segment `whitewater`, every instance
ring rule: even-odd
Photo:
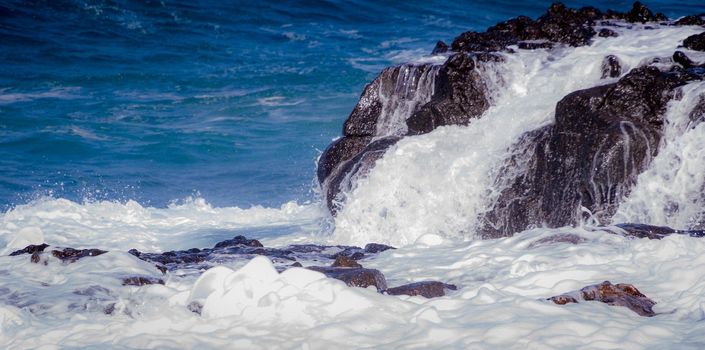
[[[589,45],[577,48],[562,46],[547,50],[519,50],[481,74],[493,91],[490,109],[466,126],[445,126],[425,135],[405,137],[376,162],[375,167],[346,193],[346,206],[332,219],[320,199],[300,204],[293,200],[278,207],[217,207],[196,196],[159,209],[133,201],[75,201],[59,198],[42,198],[10,209],[0,215],[0,347],[16,349],[35,348],[223,348],[278,349],[367,348],[549,349],[702,349],[705,343],[705,240],[677,235],[658,240],[634,239],[613,234],[603,226],[634,221],[685,229],[703,229],[702,189],[705,185],[705,125],[688,117],[705,90],[705,83],[693,83],[680,88],[679,97],[669,103],[659,151],[610,222],[587,221],[576,227],[530,229],[508,238],[481,240],[475,236],[480,216],[491,208],[510,174],[501,173],[521,135],[553,123],[556,103],[571,91],[614,82],[619,78],[601,79],[602,59],[609,54],[618,56],[625,73],[658,57],[667,61],[678,48],[697,61],[705,60],[704,54],[677,47],[686,37],[702,32],[701,27],[648,25],[615,28],[618,38],[597,38]],[[151,265],[126,252],[130,249],[153,252],[205,247],[240,234],[260,240],[265,246],[280,247],[294,243],[347,244],[385,243],[399,248],[362,261],[367,268],[379,269],[393,285],[433,279],[456,285],[458,290],[437,298],[385,296],[372,288],[355,288],[311,270],[294,267],[279,274],[267,257],[225,264],[196,275],[172,271],[163,276]],[[557,306],[546,298],[607,280],[633,284],[656,302],[654,318],[640,317],[628,309],[591,302]],[[12,251],[40,243],[63,247],[104,249],[110,252],[69,264],[50,258],[43,264],[32,263],[26,255],[8,256]],[[136,275],[164,278],[165,285],[121,286],[121,278]],[[581,243],[545,242],[546,237],[569,233],[581,237]],[[443,63],[445,55],[414,57],[411,63]],[[390,118],[403,118],[409,106],[392,103]],[[188,309],[195,300],[204,306],[200,315]],[[423,94],[412,98],[414,104],[429,97]],[[432,87],[433,77],[423,76]]]

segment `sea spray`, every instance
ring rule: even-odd
[[[705,189],[705,124],[703,124],[703,105],[705,97],[705,83],[694,83],[683,87],[681,91],[681,97],[670,102],[665,118],[665,129],[658,154],[647,171],[639,175],[637,183],[630,194],[621,204],[613,219],[613,223],[632,222],[646,222],[651,224],[669,226],[684,229],[705,229],[705,199],[702,194]]]
[[[505,61],[499,68],[503,83],[492,105],[481,118],[474,120],[467,126],[440,127],[429,134],[404,138],[385,154],[365,178],[359,179],[345,195],[345,205],[335,218],[334,239],[342,243],[360,243],[375,241],[396,245],[410,244],[423,234],[435,234],[460,240],[473,238],[479,226],[481,216],[489,210],[501,189],[491,186],[508,182],[497,181],[497,177],[514,175],[500,172],[515,151],[512,147],[524,134],[553,122],[556,103],[570,92],[612,82],[618,78],[601,79],[601,63],[606,55],[614,54],[629,68],[652,62],[655,57],[667,61],[678,45],[679,40],[697,32],[698,28],[661,26],[651,30],[617,28],[619,38],[597,38],[591,45],[577,48],[559,47],[551,50],[519,51],[514,54],[504,55]]]

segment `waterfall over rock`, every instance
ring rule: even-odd
[[[450,237],[502,237],[535,227],[558,227],[586,222],[610,224],[622,202],[631,196],[641,174],[650,169],[662,146],[669,105],[683,97],[683,86],[703,80],[705,57],[692,50],[677,51],[682,41],[701,31],[691,26],[682,27],[636,2],[630,12],[602,11],[593,8],[571,9],[556,3],[536,21],[523,16],[492,26],[485,32],[464,32],[449,47],[438,44],[433,54],[447,57],[442,66],[428,63],[406,64],[385,69],[365,90],[343,127],[343,136],[328,147],[319,160],[318,177],[329,210],[335,217],[336,233],[353,241],[366,239],[404,245],[427,233]]]

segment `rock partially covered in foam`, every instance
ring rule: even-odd
[[[683,42],[684,47],[685,47],[692,50],[699,51],[705,51],[705,32],[699,34],[693,35],[685,39]]]
[[[457,286],[436,281],[423,281],[408,284],[397,287],[387,289],[385,292],[390,295],[422,296],[426,298],[432,298],[445,296],[447,291],[453,291],[457,290]]]
[[[703,14],[695,15],[690,15],[683,17],[679,19],[674,23],[677,25],[696,25],[705,26],[705,13],[701,13]]]
[[[609,280],[602,283],[585,287],[577,291],[552,297],[548,299],[559,305],[564,305],[570,303],[577,303],[581,301],[599,301],[609,305],[626,307],[638,314],[642,316],[651,317],[656,315],[652,308],[657,303],[647,297],[631,284],[612,284]]]
[[[480,57],[472,57],[463,53],[457,53],[448,58],[438,73],[436,91],[432,99],[406,120],[409,134],[423,134],[431,131],[438,127],[446,125],[465,125],[471,120],[478,117],[489,108],[489,95],[486,85],[476,67],[477,64],[483,64]]]
[[[662,239],[671,235],[684,235],[698,238],[705,237],[705,231],[699,230],[679,230],[668,227],[643,224],[627,223],[614,225],[616,228],[615,233],[631,237],[653,239]]]
[[[366,87],[358,103],[344,124],[343,137],[335,141],[324,151],[319,160],[317,174],[329,209],[334,215],[344,203],[345,198],[340,195],[353,187],[356,179],[366,175],[379,158],[403,136],[427,133],[442,125],[463,125],[482,114],[489,106],[489,93],[479,72],[478,65],[492,64],[502,59],[497,55],[471,55],[456,53],[448,58],[443,65],[435,66],[427,64],[418,66],[404,65],[386,69],[370,84]]]
[[[528,134],[517,146],[526,150],[518,157],[525,157],[529,160],[525,172],[516,177],[512,185],[504,189],[494,207],[485,218],[486,224],[481,233],[486,238],[507,236],[530,227],[540,226],[557,227],[578,223],[582,219],[580,210],[582,206],[604,223],[614,214],[621,198],[628,194],[638,175],[645,170],[657,151],[661,136],[666,106],[673,96],[675,88],[684,84],[690,78],[677,73],[663,72],[654,67],[641,67],[631,71],[617,82],[574,92],[566,96],[557,104],[554,124]]]

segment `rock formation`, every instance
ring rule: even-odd
[[[676,51],[670,68],[664,68],[665,61],[659,61],[659,66],[644,64],[626,73],[616,55],[609,55],[604,58],[602,78],[620,78],[617,82],[574,92],[564,97],[556,106],[555,124],[528,133],[517,143],[517,147],[528,147],[518,155],[528,160],[528,167],[502,191],[493,208],[484,215],[480,236],[487,238],[506,236],[536,226],[555,227],[574,224],[582,219],[581,206],[603,223],[614,214],[619,200],[628,194],[638,175],[646,169],[656,154],[663,130],[663,116],[667,103],[674,97],[676,88],[694,80],[703,79],[705,66],[689,59],[683,52]],[[386,69],[365,88],[360,100],[345,123],[342,137],[329,146],[319,160],[318,177],[329,209],[334,215],[345,203],[344,194],[353,189],[357,178],[365,176],[386,151],[403,137],[427,133],[446,125],[464,125],[481,116],[492,104],[488,84],[483,77],[483,70],[492,65],[502,65],[504,55],[511,55],[515,47],[526,49],[552,48],[556,45],[580,46],[589,44],[596,36],[606,37],[617,36],[617,32],[605,27],[616,26],[615,22],[645,23],[656,22],[672,25],[699,25],[704,18],[699,15],[686,17],[672,23],[661,13],[656,14],[637,1],[629,12],[603,11],[590,7],[572,9],[556,2],[537,20],[522,16],[499,23],[483,32],[470,31],[460,34],[449,47],[443,41],[437,44],[432,53],[447,55],[447,60],[440,67],[427,64],[415,66],[403,65]],[[705,33],[684,40],[685,48],[700,49]],[[511,160],[507,166],[517,166]]]

